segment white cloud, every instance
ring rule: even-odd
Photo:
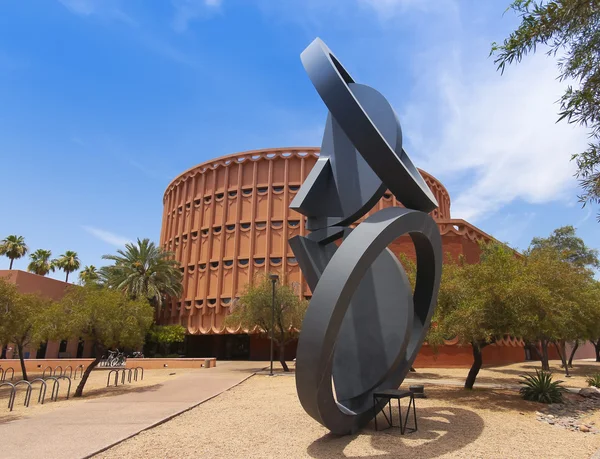
[[[186,32],[190,22],[194,20],[212,13],[219,10],[223,0],[172,0],[173,7],[175,8],[175,14],[172,23],[173,28],[178,32]]]
[[[88,15],[93,14],[96,10],[96,5],[94,0],[58,0],[62,4],[72,12],[77,14],[84,15]]]
[[[587,139],[585,130],[562,122],[557,124],[557,102],[566,85],[556,80],[557,73],[555,60],[548,58],[541,52],[510,68],[503,76],[496,72],[492,60],[481,57],[464,60],[459,49],[443,58],[438,56],[437,64],[426,63],[431,66],[416,88],[402,119],[404,131],[413,149],[413,155],[422,157],[416,163],[446,182],[452,193],[452,217],[474,220],[498,211],[502,206],[519,199],[529,203],[542,203],[563,199],[574,199],[576,180],[572,177],[576,167],[570,160],[571,154],[580,151],[585,147]]]
[[[442,12],[446,15],[449,9],[456,12],[458,7],[455,0],[358,0],[359,4],[372,9],[378,14],[381,19],[389,19],[398,14],[404,13],[409,10],[414,10],[426,12]]]
[[[82,226],[83,229],[98,239],[111,245],[118,247],[122,247],[126,244],[132,242],[131,240],[125,237],[115,234],[111,232],[94,227],[88,226]]]
[[[130,26],[137,26],[137,22],[130,16],[123,11],[120,0],[57,0],[70,11],[75,14],[83,16],[88,16],[97,15],[101,17],[116,20],[125,23]]]

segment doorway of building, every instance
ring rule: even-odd
[[[78,359],[83,357],[84,349],[84,341],[81,337],[80,339],[79,337],[77,350],[76,357]]]
[[[225,335],[225,353],[224,360],[248,360],[250,355],[250,339],[249,335],[245,334],[241,335]]]
[[[36,353],[36,359],[44,359],[46,355],[47,346],[48,342],[44,342],[39,345],[39,346]]]

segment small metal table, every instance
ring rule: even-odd
[[[377,421],[377,406],[381,399],[387,400],[387,404],[389,409],[389,419],[385,411],[385,407],[381,410],[388,423],[388,428],[394,427],[393,424],[391,400],[395,398],[398,402],[400,429],[402,436],[408,430],[409,433],[417,431],[417,422],[414,392],[390,389],[388,390],[381,391],[373,393],[373,409],[375,421],[375,429],[378,430]],[[400,399],[407,397],[409,398],[408,408],[403,422]],[[406,426],[407,424],[411,409],[412,404],[412,408],[414,421],[414,428]]]

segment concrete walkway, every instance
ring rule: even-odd
[[[88,457],[140,432],[163,422],[237,385],[264,367],[254,362],[218,362],[217,367],[186,374],[164,383],[157,389],[83,401],[33,417],[20,419],[0,425],[0,458],[83,458]]]

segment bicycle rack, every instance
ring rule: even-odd
[[[62,376],[66,376],[67,370],[69,370],[69,378],[72,378],[73,374],[73,369],[71,365],[67,365],[69,366],[66,366],[62,374]]]
[[[64,379],[68,381],[67,395],[66,399],[68,400],[70,395],[71,385],[72,385],[71,380],[72,379],[68,377],[63,375],[56,378],[59,379]],[[57,394],[58,396],[58,391]]]
[[[42,376],[43,379],[47,378],[46,377],[46,371],[50,370],[49,371],[49,376],[52,376],[52,372],[53,370],[51,366],[47,366],[44,370]]]
[[[113,369],[115,370],[110,370],[107,377],[107,386],[105,387],[109,387],[110,383],[110,378],[112,373],[115,373],[115,388],[118,384],[119,369]]]
[[[84,366],[82,365],[80,365],[75,368],[74,380],[75,379],[76,381],[77,377],[77,373],[79,369],[81,370],[80,373],[80,378],[84,377],[83,376],[84,370]]]
[[[45,378],[46,381],[50,380],[54,381],[52,389],[51,397],[51,401],[57,401],[60,388],[60,383],[58,379],[58,377],[50,376]]]
[[[62,366],[58,365],[58,366],[54,368],[54,372],[53,372],[52,376],[56,376],[57,369],[60,368],[61,372],[60,370],[59,376],[63,376],[63,370]]]
[[[24,406],[28,408],[29,404],[32,388],[31,384],[28,381],[24,380],[20,380],[14,384],[14,386],[13,405],[14,405],[14,401],[16,397],[16,392],[17,386],[18,386],[22,384],[26,384],[27,386],[24,403]]]
[[[32,387],[35,382],[41,382],[40,386],[38,398],[38,404],[44,404],[46,393],[47,386],[46,381],[45,381],[41,378],[36,378],[30,382]]]
[[[139,366],[134,369],[135,381],[137,381],[137,380],[138,369],[141,370],[141,378],[139,379],[143,380],[144,376],[144,371],[143,367]]]
[[[14,369],[11,367],[9,367],[4,370],[1,367],[0,370],[2,370],[2,375],[0,378],[0,382],[6,381],[7,375],[8,372],[11,371],[11,376],[10,380],[12,381],[14,378]]]
[[[124,385],[126,376],[129,383],[131,383],[132,378],[133,374],[133,369],[129,368],[130,369],[125,368],[120,370],[122,371],[121,383],[122,385],[123,383]]]
[[[0,384],[0,388],[3,386],[10,386],[11,388],[11,392],[9,396],[8,404],[8,408],[9,408],[11,412],[13,409],[15,394],[15,385],[9,382],[1,382]]]

